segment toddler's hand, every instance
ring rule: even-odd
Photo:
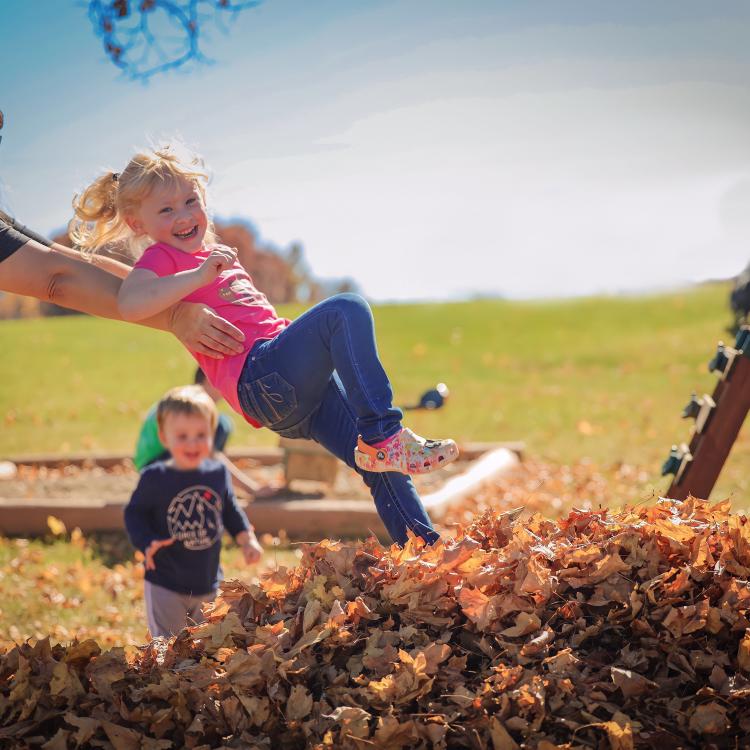
[[[216,278],[225,270],[232,267],[237,258],[237,251],[224,246],[218,246],[212,250],[210,254],[203,262],[198,271],[201,281],[203,285],[211,283]]]
[[[241,547],[246,565],[252,565],[258,562],[262,558],[263,550],[255,535],[251,533],[248,539],[243,543]]]
[[[175,539],[173,538],[167,538],[169,539],[153,540],[145,550],[145,564],[146,570],[155,570],[156,568],[154,557],[159,550],[174,543]]]

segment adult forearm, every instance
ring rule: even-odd
[[[121,279],[127,278],[133,267],[109,257],[95,254],[90,257],[85,257],[78,251],[72,248],[56,243],[52,243],[51,246],[55,251],[70,258],[84,262],[89,262],[93,265]]]
[[[31,239],[0,265],[0,290],[32,297],[64,307],[101,317],[118,320],[122,320],[117,303],[117,298],[122,282],[119,278],[78,258],[53,251]],[[139,322],[143,325],[170,331],[172,310],[164,310],[159,314]]]
[[[31,239],[0,263],[0,290],[35,298],[94,315],[117,320],[122,320],[117,300],[122,280],[111,274],[79,259],[53,251]],[[137,322],[142,325],[171,332],[190,350],[215,358],[242,353],[244,337],[242,332],[203,305],[182,302]]]
[[[0,265],[0,289],[54,303],[64,307],[104,317],[119,319],[116,301],[121,281],[112,275],[81,261],[55,252],[31,239]]]

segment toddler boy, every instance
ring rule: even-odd
[[[278,493],[279,487],[278,483],[261,484],[243,472],[225,453],[225,447],[234,429],[232,421],[229,417],[217,411],[217,420],[213,438],[212,455],[227,467],[231,476],[234,489],[253,498],[268,498]],[[170,453],[161,440],[157,419],[158,404],[154,404],[148,411],[141,426],[133,459],[137,470],[142,471],[154,462],[170,458]],[[215,403],[222,399],[220,392],[210,384],[201,368],[195,370],[194,384],[202,386]]]
[[[255,564],[262,556],[262,549],[244,512],[236,503],[228,470],[221,462],[211,457],[217,414],[214,402],[201,386],[182,386],[168,392],[157,406],[157,422],[161,441],[171,455],[169,459],[153,463],[144,470],[125,512],[126,529],[133,545],[144,553],[146,570],[144,589],[148,626],[152,636],[171,636],[191,622],[202,622],[201,604],[214,600],[221,578],[220,555],[222,534],[225,527],[241,547],[247,565]]]

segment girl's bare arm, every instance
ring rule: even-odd
[[[145,268],[135,268],[123,282],[118,297],[118,304],[123,320],[135,322],[156,314],[179,301],[200,287],[210,283],[224,270],[232,266],[236,259],[236,251],[222,246],[213,249],[205,260],[196,268],[175,273],[171,275],[161,276]]]
[[[119,309],[123,319],[132,322],[140,321],[158,313],[174,304],[197,289],[201,284],[201,278],[195,269],[161,277],[152,271],[136,267],[123,281],[118,296]]]

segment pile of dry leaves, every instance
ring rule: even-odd
[[[483,515],[458,533],[456,540],[427,550],[414,540],[404,550],[383,548],[373,540],[353,545],[327,541],[308,547],[298,568],[277,571],[254,586],[229,581],[205,624],[128,654],[120,648],[104,652],[92,641],[52,648],[47,641],[14,648],[0,657],[0,745],[9,739],[14,747],[150,749],[165,748],[489,748],[608,748],[748,747],[750,731],[750,523],[723,504],[713,505],[692,499],[684,503],[668,502],[619,512],[575,511],[555,522],[536,516],[519,522],[512,513]]]

